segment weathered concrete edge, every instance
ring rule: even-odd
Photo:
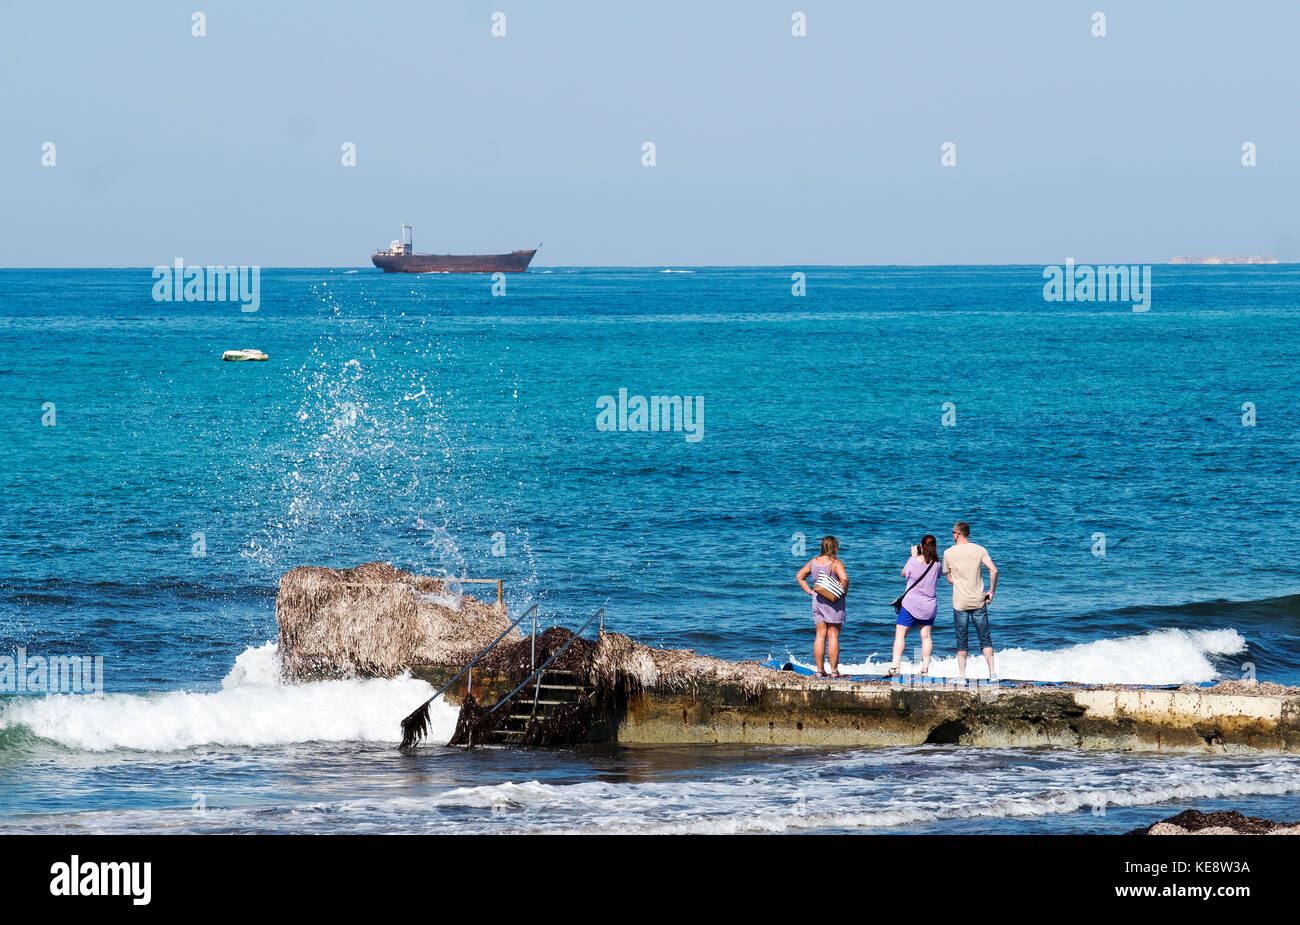
[[[1208,691],[1066,688],[910,688],[883,682],[849,683],[780,677],[753,695],[731,682],[704,682],[682,691],[651,689],[633,695],[612,725],[614,741],[624,744],[678,744],[733,743],[842,746],[957,744],[981,746],[1062,746],[1087,749],[1194,751],[1212,753],[1300,753],[1300,696],[1218,694]],[[474,697],[481,703],[493,703],[513,686],[508,678],[474,672]],[[450,668],[418,666],[411,673],[439,686],[456,672]],[[467,689],[460,685],[446,695],[449,702],[459,705]],[[598,738],[609,736],[603,726]]]

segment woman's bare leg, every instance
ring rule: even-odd
[[[902,654],[904,650],[908,627],[895,624],[896,631],[893,649],[891,668],[896,669],[900,667]]]
[[[920,631],[922,643],[922,664],[920,674],[924,675],[928,675],[932,652],[933,644],[932,646],[931,626],[921,626]]]
[[[825,674],[824,658],[827,633],[827,625],[822,622],[815,623],[816,630],[816,634],[814,646],[814,654],[818,674]]]
[[[839,674],[838,666],[840,625],[831,624],[827,624],[826,629],[828,640],[828,657],[832,674]]]

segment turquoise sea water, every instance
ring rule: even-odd
[[[488,276],[385,276],[373,270],[263,270],[258,312],[230,303],[156,303],[149,270],[0,270],[0,493],[0,653],[103,656],[104,694],[82,698],[0,693],[0,827],[363,829],[367,826],[546,829],[656,826],[721,832],[770,815],[775,830],[930,830],[971,786],[970,773],[945,766],[950,750],[624,750],[468,755],[434,746],[406,759],[389,749],[398,719],[423,698],[419,681],[347,682],[290,689],[272,684],[275,582],[294,564],[345,566],[380,558],[417,571],[503,578],[512,610],[539,600],[548,620],[574,625],[604,604],[611,627],[648,642],[732,658],[812,659],[809,606],[792,579],[824,533],[835,533],[852,578],[843,662],[864,669],[889,661],[893,599],[909,543],[967,519],[1002,571],[992,620],[1004,678],[1171,683],[1243,676],[1300,685],[1300,540],[1293,528],[1300,444],[1300,399],[1295,382],[1300,267],[1155,267],[1151,310],[1135,314],[1126,303],[1045,303],[1041,267],[559,269],[528,272],[494,298]],[[1005,750],[980,758],[999,798],[1033,809],[957,814],[964,831],[1067,831],[1157,817],[1177,799],[1299,809],[1290,759],[1158,758]],[[702,436],[599,430],[597,402],[617,393],[703,397]],[[1051,800],[1070,783],[1111,790],[1106,817]],[[903,795],[887,786],[898,763],[934,768],[920,791]],[[265,349],[267,363],[221,363],[223,349]],[[805,769],[816,782],[792,816],[787,798]],[[935,631],[937,667],[951,660],[950,620]],[[749,778],[772,786],[772,805],[754,805]],[[794,271],[807,272],[807,296],[790,294]],[[193,813],[194,792],[221,813]]]

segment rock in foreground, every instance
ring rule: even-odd
[[[1236,811],[1223,811],[1204,813],[1194,810],[1188,810],[1143,829],[1135,830],[1127,834],[1136,835],[1293,835],[1300,834],[1300,823],[1282,823],[1256,817],[1245,816]]]

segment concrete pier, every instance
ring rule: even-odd
[[[772,670],[772,681],[753,694],[733,682],[703,682],[685,690],[645,689],[622,700],[615,716],[592,728],[591,741],[614,741],[625,744],[678,743],[738,743],[833,746],[952,744],[976,746],[1061,746],[1084,749],[1193,751],[1211,753],[1300,753],[1300,693],[1216,693],[1213,689],[1165,690],[1122,688],[1010,686],[951,688],[897,684],[884,681],[858,682],[818,680]],[[473,693],[479,704],[492,705],[518,682],[507,677],[474,672]],[[415,666],[411,673],[439,687],[455,674],[455,668]],[[459,705],[466,691],[463,681],[445,697]]]
[[[684,650],[653,649],[603,627],[597,640],[573,640],[569,632],[553,626],[532,641],[510,625],[499,579],[458,579],[496,584],[497,602],[489,605],[447,587],[444,579],[404,572],[386,563],[370,562],[346,570],[298,566],[282,576],[276,607],[282,677],[290,681],[337,677],[393,677],[405,671],[440,688],[494,641],[501,644],[445,697],[459,706],[471,677],[475,701],[481,706],[494,706],[541,663],[568,647],[567,663],[555,663],[554,670],[567,672],[581,690],[575,702],[584,705],[554,726],[560,741],[610,741],[629,744],[739,743],[828,746],[951,744],[975,746],[1059,746],[1085,749],[1300,753],[1300,689],[1235,680],[1208,688],[1152,689],[1123,685],[1083,686],[1015,684],[956,687],[894,680],[821,680],[748,662],[730,662]],[[544,725],[530,701],[517,737]]]

